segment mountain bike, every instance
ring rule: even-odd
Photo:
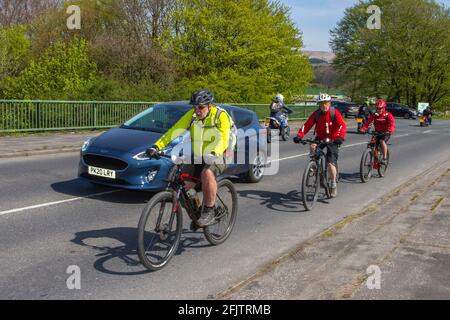
[[[175,164],[167,180],[168,184],[166,190],[158,193],[148,202],[141,215],[138,226],[138,255],[142,264],[151,271],[157,271],[166,266],[178,248],[183,229],[183,221],[182,208],[184,208],[191,220],[191,230],[195,231],[200,228],[197,223],[204,207],[198,197],[193,197],[185,185],[185,181],[195,182],[197,190],[201,190],[201,180],[183,172],[185,166],[183,157],[169,157],[160,152],[158,156],[172,159]],[[230,180],[224,179],[217,182],[218,189],[216,198],[215,219],[212,224],[202,229],[206,240],[213,245],[218,245],[224,242],[230,235],[233,229],[236,219],[238,207],[237,193],[233,184]]]
[[[380,143],[380,138],[386,135],[383,133],[373,132],[367,148],[364,152],[361,158],[360,167],[360,177],[363,183],[367,183],[372,176],[374,170],[377,170],[380,177],[385,177],[389,164],[389,159],[390,157],[388,149],[387,153],[387,159],[384,159],[385,164],[380,163],[383,157],[382,150]]]
[[[317,144],[317,146],[314,154],[310,156],[310,160],[305,169],[302,180],[302,195],[304,207],[308,211],[312,210],[314,203],[317,201],[320,187],[324,188],[327,199],[331,199],[331,189],[329,185],[328,162],[326,158],[326,155],[323,149],[334,142],[329,142],[323,141],[319,142],[311,139],[307,139],[300,142],[303,144]],[[338,166],[336,166],[337,171],[338,173]],[[339,173],[336,174],[339,178]]]

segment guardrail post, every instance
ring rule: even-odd
[[[97,107],[96,102],[93,103],[94,113],[94,126],[96,129],[97,125]]]

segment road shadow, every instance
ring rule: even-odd
[[[144,204],[155,194],[147,191],[135,191],[113,188],[92,184],[80,178],[76,178],[71,180],[54,183],[50,185],[55,192],[73,197],[84,197],[90,195],[96,195],[94,196],[90,196],[89,198],[112,203],[135,204]],[[108,192],[113,192],[109,194]]]
[[[123,227],[111,228],[77,232],[71,242],[78,245],[91,249],[98,253],[94,254],[97,259],[94,263],[94,268],[100,272],[107,274],[114,275],[129,276],[145,274],[151,272],[142,265],[137,254],[137,228]],[[212,246],[206,242],[201,232],[193,232],[184,228],[179,245],[175,256],[181,254],[188,248],[200,248]]]
[[[361,183],[360,173],[358,172],[354,173],[340,173],[339,176],[339,182],[344,183]]]
[[[301,192],[296,190],[291,191],[287,193],[282,193],[270,191],[262,190],[243,190],[238,192],[239,196],[249,199],[260,201],[260,205],[267,207],[268,209],[280,212],[302,212],[306,211],[303,206]]]

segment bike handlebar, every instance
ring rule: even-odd
[[[309,143],[310,144],[321,144],[326,145],[334,143],[331,141],[319,141],[311,139],[305,139],[300,142],[300,143],[304,145]]]
[[[376,137],[381,136],[388,134],[388,132],[383,132],[385,133],[381,132],[372,132],[371,135],[374,136],[378,136]]]

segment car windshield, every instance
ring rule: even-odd
[[[162,133],[168,131],[189,109],[181,106],[156,105],[146,110],[124,123],[121,128]]]

